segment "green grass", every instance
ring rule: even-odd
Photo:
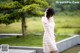
[[[56,29],[55,33],[58,34],[65,34],[63,33],[70,34],[74,34],[76,30],[77,31],[79,28],[80,30],[80,18],[77,16],[62,16],[58,17],[60,16],[55,16],[55,31]],[[42,24],[41,19],[40,17],[35,17],[37,18],[34,17],[26,19],[26,21],[27,29],[28,33],[32,34],[37,33],[43,33],[43,28]],[[14,23],[13,23],[8,26],[7,26],[3,24],[0,25],[0,33],[21,33],[21,22],[16,22]]]
[[[8,38],[1,38],[0,40],[0,44],[8,44],[12,46],[37,46],[42,47],[42,40],[43,36],[42,35],[38,36],[32,35],[26,35],[28,36],[18,38],[14,37]],[[57,39],[55,40],[59,41],[66,38],[70,37],[71,36],[57,36]]]
[[[6,44],[18,46],[42,46],[43,31],[43,25],[42,27],[41,17],[33,17],[31,18],[27,18],[26,21],[27,28],[27,32],[28,36],[27,34],[24,38],[22,37],[18,38],[14,37],[8,38],[0,38],[0,44]],[[57,34],[56,39],[58,41],[62,40],[71,36],[68,34],[75,34],[76,31],[76,34],[79,30],[80,32],[79,28],[80,30],[80,24],[79,26],[80,22],[80,18],[77,16],[55,16],[55,33]],[[20,22],[16,22],[11,24],[7,26],[3,24],[0,24],[0,33],[21,33],[21,22],[19,21]],[[42,35],[38,36],[35,36],[36,33],[40,33]]]
[[[6,44],[19,46],[41,46],[42,42],[42,36],[39,36],[29,35],[27,36],[18,38],[14,37],[10,38],[1,38],[0,40],[0,44]],[[5,40],[6,40],[6,41],[5,42]]]
[[[55,27],[56,31],[55,33],[60,34],[75,34],[75,33],[79,28],[80,30],[80,20],[79,16],[62,16],[58,17],[60,16],[54,16],[56,17],[55,20],[55,25],[56,23]]]

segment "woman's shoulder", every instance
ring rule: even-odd
[[[47,18],[45,16],[42,16],[42,22],[48,23],[46,22],[48,21]]]

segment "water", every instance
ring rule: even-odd
[[[63,53],[80,53],[80,45],[77,45],[73,47],[62,52]]]

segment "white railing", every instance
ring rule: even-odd
[[[78,44],[80,44],[80,36],[79,35],[75,35],[71,37],[58,42],[57,41],[58,53],[59,53],[65,50],[74,46]]]

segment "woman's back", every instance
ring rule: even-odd
[[[48,34],[49,36],[49,33],[47,29],[47,26],[49,30],[54,36],[54,24],[55,26],[54,21],[52,16],[49,20],[44,16],[43,18],[42,16],[42,21],[44,29],[45,32],[43,33],[46,34],[44,33]]]

